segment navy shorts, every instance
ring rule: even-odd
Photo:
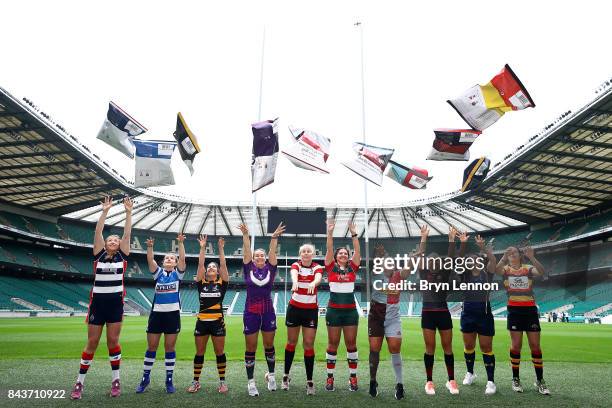
[[[462,311],[460,321],[461,331],[464,333],[476,333],[483,336],[495,336],[495,328],[493,315],[489,313]]]
[[[124,309],[123,300],[120,296],[114,297],[98,297],[94,294],[89,306],[86,322],[93,325],[103,325],[109,323],[113,323],[122,322]]]
[[[180,315],[180,311],[160,312],[152,311],[149,317],[148,322],[147,333],[158,334],[162,333],[167,334],[176,334],[180,332],[181,326]]]

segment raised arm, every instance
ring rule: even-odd
[[[469,235],[465,232],[461,232],[459,235],[460,244],[459,253],[459,257],[464,257],[466,253],[467,249],[468,239],[469,241]]]
[[[154,257],[153,251],[154,243],[154,238],[150,237],[146,240],[147,250],[147,259],[149,270],[152,274],[156,272],[158,268],[158,264],[155,262]]]
[[[330,265],[334,260],[333,236],[333,234],[335,225],[335,221],[332,219],[327,219],[327,229],[326,248],[325,265]]]
[[[278,244],[278,238],[285,230],[286,226],[281,222],[276,229],[272,235],[269,248],[268,258],[268,262],[272,265],[277,266],[277,257],[276,252]]]
[[[218,241],[219,261],[219,273],[222,280],[222,281],[229,282],[229,276],[224,250],[224,244],[225,242],[223,237],[219,237]]]
[[[180,233],[179,233],[177,237],[178,245],[178,254],[179,258],[178,259],[177,268],[179,271],[184,273],[186,270],[186,253],[184,243],[185,238],[186,238],[184,234]]]
[[[455,241],[458,231],[452,226],[449,227],[448,240],[449,238],[448,255],[449,257],[454,258],[455,256],[456,250],[456,246]]]
[[[126,215],[123,236],[120,243],[120,249],[125,255],[129,255],[130,251],[131,238],[132,218],[133,201],[129,197],[125,197],[123,201]]]
[[[488,261],[487,268],[487,272],[490,274],[495,274],[496,270],[496,259],[493,250],[492,246],[485,246],[485,239],[478,235],[475,238],[476,244],[482,253],[486,253]]]
[[[534,251],[532,247],[529,246],[525,248],[525,254],[531,263],[535,268],[535,271],[533,271],[535,276],[543,276],[545,272],[545,269],[543,265],[536,259],[534,255]]]
[[[101,203],[102,207],[102,211],[100,215],[99,219],[96,225],[93,246],[93,254],[96,255],[104,248],[105,244],[103,233],[104,228],[105,220],[109,211],[113,204],[112,198],[110,196],[106,196],[104,200]]]
[[[349,229],[351,233],[353,247],[354,249],[354,253],[352,258],[352,262],[356,265],[360,265],[361,260],[360,249],[360,245],[357,232],[356,231],[356,226],[354,223],[350,223],[352,224],[349,224]]]
[[[252,255],[250,245],[250,239],[248,227],[243,223],[244,224],[240,224],[238,228],[241,230],[243,237],[243,264],[249,264],[252,260]]]
[[[420,258],[418,264],[419,269],[425,269],[425,255],[427,247],[427,242],[429,231],[427,224],[424,224],[421,228],[420,232],[421,236],[419,247],[419,250],[417,254]]]
[[[198,267],[196,277],[197,282],[204,280],[205,272],[205,252],[207,240],[207,235],[200,234],[198,238],[199,245],[200,247],[198,261]]]
[[[507,260],[510,248],[507,248],[502,257],[497,264],[495,273],[498,275],[503,275],[504,273],[504,269],[507,263]]]

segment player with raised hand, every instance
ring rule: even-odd
[[[425,390],[428,395],[435,395],[435,388],[432,377],[436,344],[436,330],[440,335],[441,344],[444,354],[444,359],[448,377],[446,387],[452,395],[460,394],[454,376],[454,357],[452,347],[452,322],[447,302],[448,290],[430,288],[422,291],[423,303],[422,309],[421,324],[425,346],[424,361],[427,378]],[[422,259],[419,266],[419,278],[424,282],[439,284],[449,282],[452,270],[444,268],[437,253],[430,253],[427,260]],[[451,226],[448,235],[449,240],[448,257],[454,257],[457,230]],[[429,230],[428,225],[422,225],[420,247],[425,254]]]
[[[145,354],[143,375],[140,383],[136,389],[136,393],[141,393],[145,391],[150,382],[150,373],[156,358],[156,353],[162,334],[164,334],[164,343],[166,376],[165,387],[167,393],[175,393],[175,388],[173,382],[173,376],[176,358],[176,353],[175,349],[177,338],[181,328],[180,315],[180,297],[179,286],[186,270],[186,259],[184,243],[185,235],[180,232],[177,237],[178,247],[178,256],[174,253],[167,253],[164,257],[161,268],[154,259],[154,239],[150,237],[146,242],[147,248],[147,260],[149,269],[155,282],[155,292],[151,312],[149,316],[147,331],[147,349]]]
[[[113,234],[108,236],[105,241],[103,236],[104,224],[109,211],[113,204],[112,198],[107,196],[101,204],[102,210],[98,221],[96,225],[93,246],[93,257],[94,283],[90,295],[90,300],[86,322],[88,324],[87,343],[82,353],[79,373],[70,395],[71,399],[81,399],[85,377],[90,366],[97,348],[105,325],[110,364],[112,369],[112,379],[110,395],[117,398],[121,393],[120,376],[121,348],[119,342],[123,316],[123,300],[125,293],[123,279],[130,250],[133,202],[129,197],[125,197],[123,201],[126,218],[122,237]]]
[[[462,385],[472,385],[476,377],[474,369],[476,339],[478,340],[487,375],[487,382],[485,390],[486,395],[496,394],[496,386],[494,382],[495,358],[493,351],[493,337],[495,333],[494,321],[490,303],[488,290],[475,290],[465,292],[460,323],[464,345],[464,354],[467,371]],[[472,260],[469,264],[475,266],[466,269],[460,275],[460,281],[467,283],[478,283],[483,284],[491,282],[496,270],[496,260],[491,247],[485,245],[485,240],[479,234],[475,238],[476,244],[480,250],[480,254],[466,254],[464,263],[468,264],[468,259]],[[460,256],[464,256],[469,237],[465,232],[458,235],[461,243]],[[487,262],[480,268],[475,260],[483,256]]]
[[[512,388],[514,392],[524,392],[520,380],[519,373],[523,334],[526,333],[536,375],[535,386],[540,394],[550,395],[550,392],[543,378],[543,366],[542,353],[540,345],[540,326],[538,310],[533,292],[533,282],[534,278],[543,276],[545,271],[543,265],[535,258],[533,248],[525,247],[523,252],[516,247],[512,246],[507,248],[503,256],[496,266],[496,273],[503,276],[504,282],[508,297],[507,312],[507,327],[510,333],[511,341],[510,357],[513,375]],[[524,264],[524,258],[530,262]]]
[[[360,246],[355,224],[349,224],[349,230],[351,234],[354,251],[353,256],[349,261],[349,249],[345,247],[333,248],[333,233],[336,221],[328,220],[327,225],[325,268],[327,272],[330,290],[330,296],[327,308],[326,321],[328,332],[328,343],[326,356],[328,376],[326,386],[326,391],[335,391],[334,378],[338,347],[343,333],[347,352],[347,358],[349,369],[349,391],[358,391],[357,367],[358,361],[357,341],[356,343],[359,318],[355,302],[354,294],[356,275],[361,261]]]
[[[224,349],[226,334],[226,330],[222,306],[229,282],[229,277],[224,250],[224,238],[218,238],[219,263],[211,262],[205,266],[207,235],[200,235],[198,240],[200,246],[196,279],[198,287],[199,301],[200,306],[194,333],[196,352],[193,363],[194,378],[187,391],[194,394],[201,388],[200,377],[204,362],[204,356],[209,337],[211,338],[215,355],[219,380],[218,393],[227,393],[228,389],[225,379],[225,374],[227,361]]]
[[[375,398],[378,394],[377,373],[383,341],[385,337],[390,355],[395,376],[396,382],[394,397],[398,400],[404,398],[403,375],[403,366],[401,354],[402,336],[400,313],[400,290],[378,289],[375,286],[372,290],[370,309],[368,316],[368,331],[370,351],[369,356],[370,378],[369,394]],[[373,278],[383,284],[396,284],[407,278],[411,270],[410,268],[399,270],[385,268],[382,273]],[[382,244],[377,244],[374,251],[375,258],[385,258],[389,257]]]
[[[247,296],[243,318],[246,348],[245,353],[245,364],[248,381],[247,388],[250,396],[259,396],[254,378],[255,358],[259,333],[261,331],[268,371],[265,375],[268,391],[275,391],[277,387],[275,377],[275,356],[274,339],[276,328],[276,316],[271,295],[273,284],[277,270],[277,257],[276,253],[279,236],[285,231],[285,227],[281,222],[272,234],[267,259],[265,249],[256,249],[252,254],[250,246],[250,239],[248,227],[243,223],[239,227],[243,235],[243,272],[246,285]]]
[[[301,327],[304,353],[304,360],[307,381],[306,388],[307,395],[314,395],[315,391],[313,380],[314,360],[315,356],[314,344],[318,323],[318,316],[319,312],[317,298],[317,289],[322,279],[323,267],[313,261],[314,251],[314,246],[310,244],[304,244],[299,249],[300,260],[291,265],[292,295],[286,312],[287,342],[285,349],[285,357],[284,374],[282,380],[281,387],[284,391],[289,389],[290,371],[295,352],[295,347],[298,340]]]

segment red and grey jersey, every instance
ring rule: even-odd
[[[398,304],[400,300],[400,291],[398,290],[382,289],[378,290],[373,287],[372,290],[372,301],[379,303],[391,305],[392,304]],[[402,280],[400,271],[392,271],[388,276],[386,271],[374,279],[380,282],[380,284],[398,284]]]
[[[359,266],[350,261],[348,266],[343,269],[335,262],[325,266],[326,272],[327,270],[330,290],[330,297],[328,307],[329,308],[351,309],[356,308],[354,293],[356,277],[356,273],[359,268]]]
[[[291,269],[297,271],[298,275],[298,290],[292,293],[290,304],[298,308],[309,309],[315,309],[318,307],[317,300],[317,288],[315,287],[313,294],[308,294],[308,285],[314,281],[316,274],[323,274],[323,267],[313,261],[309,267],[303,266],[301,261],[292,264]]]
[[[119,249],[114,255],[110,256],[103,248],[98,254],[94,255],[94,260],[93,264],[94,270],[94,285],[91,293],[91,297],[102,298],[120,297],[122,300],[125,293],[124,285],[123,281],[124,273],[127,268],[127,262],[128,256]]]

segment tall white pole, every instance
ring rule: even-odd
[[[364,189],[364,206],[363,213],[364,235],[365,242],[366,276],[366,307],[369,313],[370,289],[371,281],[370,283],[369,262],[369,244],[368,221],[369,216],[367,192],[367,180],[363,179]],[[360,33],[361,72],[362,110],[362,140],[365,145],[366,142],[366,125],[365,102],[365,85],[364,62],[363,22],[357,22],[356,25]]]
[[[288,254],[285,250],[285,271],[284,300],[284,305],[285,309],[284,312],[286,316],[287,306],[287,295],[288,275],[288,268],[289,270],[288,263]]]
[[[263,88],[264,66],[265,38],[265,27],[264,25],[262,36],[261,58],[260,71],[259,98],[258,109],[258,121],[261,121],[262,113],[262,102]],[[257,192],[252,193],[252,213],[250,229],[251,233],[251,252],[253,252],[255,247],[255,238],[256,234],[255,231],[256,227],[257,209]]]

